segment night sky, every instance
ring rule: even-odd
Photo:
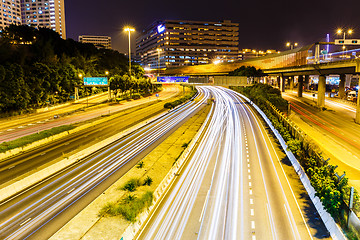
[[[132,25],[138,33],[132,35],[132,47],[134,51],[135,37],[147,26],[157,20],[169,19],[184,20],[215,21],[230,20],[239,24],[239,49],[248,48],[261,50],[274,49],[282,51],[286,49],[285,45],[286,41],[297,42],[301,46],[313,43],[317,41],[325,41],[326,33],[330,34],[331,40],[337,38],[336,31],[338,27],[353,28],[352,38],[360,38],[360,0],[300,0],[296,1],[288,0],[239,0],[235,1],[223,0],[216,1],[212,0],[203,1],[193,0],[98,0],[65,0],[67,37],[77,40],[79,35],[85,34],[92,35],[104,35],[111,36],[113,48],[124,53],[128,51],[127,35],[122,30],[125,25]]]

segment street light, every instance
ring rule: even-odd
[[[129,74],[131,78],[131,43],[130,38],[131,32],[133,32],[136,30],[133,28],[129,27],[125,27],[124,30],[126,32],[128,32],[129,44]]]
[[[342,29],[338,29],[337,32],[337,34],[341,35],[343,32],[343,51],[345,51],[345,44],[346,34],[347,32],[350,36],[353,32],[353,31],[352,29],[348,29],[348,31],[346,31]]]
[[[160,75],[160,55],[162,51],[162,49],[160,48],[155,49],[157,50],[158,56],[158,75]]]
[[[286,44],[287,47],[290,47],[290,49],[294,49],[293,48],[298,46],[298,43],[294,42],[296,43],[292,43],[288,42]]]

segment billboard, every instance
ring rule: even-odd
[[[106,77],[84,77],[83,79],[85,87],[86,86],[108,86],[108,78]]]
[[[176,76],[165,76],[161,77],[157,77],[157,82],[172,83],[182,83],[186,82],[187,83],[189,79],[189,76],[180,76],[182,77]]]

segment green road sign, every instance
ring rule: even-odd
[[[87,86],[107,86],[108,84],[108,78],[106,77],[84,77],[84,85]]]

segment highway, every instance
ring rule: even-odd
[[[354,122],[355,114],[355,108],[351,105],[335,101],[328,98],[326,100],[326,111],[320,111],[315,107],[316,96],[315,98],[310,94],[304,94],[302,98],[297,98],[293,92],[288,92],[283,94],[283,97],[291,103],[292,114],[288,117],[293,121],[319,146],[324,153],[325,157],[330,157],[330,163],[339,166],[337,170],[340,175],[346,170],[346,176],[349,177],[350,183],[358,189],[360,189],[360,126]]]
[[[208,120],[208,128],[206,128],[186,164],[170,188],[137,237],[137,239],[250,239],[284,239],[288,240],[313,239],[312,235],[303,216],[276,151],[260,120],[238,94],[228,89],[209,87],[202,87],[205,92],[209,92],[215,100],[212,109],[212,118]]]
[[[173,110],[159,119],[154,121],[137,131],[123,138],[92,154],[84,159],[15,196],[0,203],[0,239],[45,239],[49,237],[71,218],[75,214],[74,209],[81,210],[83,206],[76,206],[77,203],[81,201],[95,191],[99,194],[114,182],[140,159],[179,126],[182,122],[200,110],[208,97],[209,93],[200,91],[197,101],[191,101],[178,108]],[[92,196],[94,197],[86,202],[88,203],[97,196]],[[102,190],[95,190],[100,187]],[[60,216],[63,220],[59,220]],[[109,181],[112,178],[116,178]]]
[[[103,123],[90,127],[78,132],[69,135],[45,145],[15,156],[5,159],[0,162],[0,187],[4,185],[10,184],[15,181],[24,177],[24,174],[28,175],[50,164],[61,160],[76,152],[91,146],[102,140],[103,140],[123,131],[132,126],[164,111],[164,102],[152,102],[126,109],[120,112],[118,116]]]
[[[65,104],[62,106],[39,113],[23,115],[9,118],[0,119],[0,142],[10,141],[20,137],[32,134],[45,130],[64,125],[73,124],[80,122],[89,120],[104,115],[110,114],[146,103],[153,102],[160,100],[165,100],[179,94],[180,90],[178,86],[170,85],[164,85],[164,90],[158,94],[160,95],[157,99],[154,95],[150,97],[128,102],[124,104],[100,104],[107,101],[107,93],[100,94],[96,96],[89,97],[89,100],[84,98],[74,103]],[[59,118],[54,118],[55,115]]]

